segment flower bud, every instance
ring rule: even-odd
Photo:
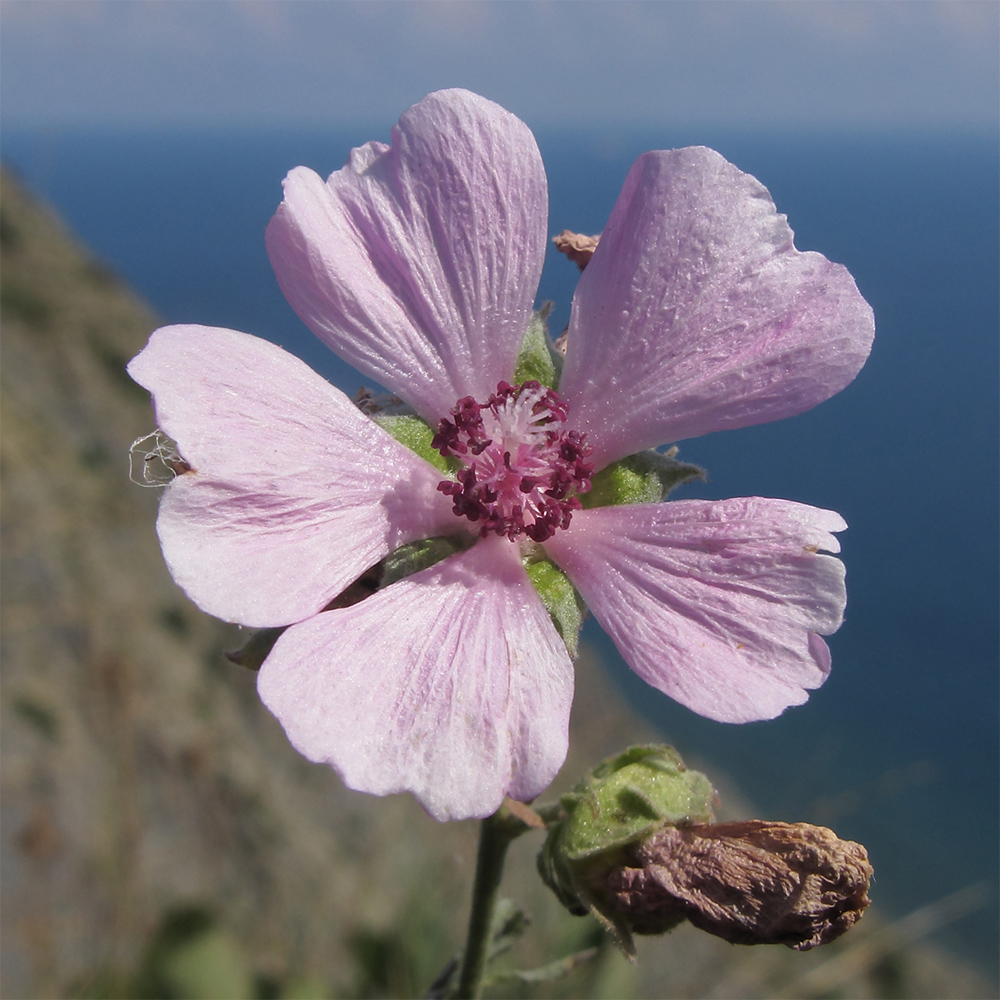
[[[625,863],[627,849],[651,836],[664,825],[709,822],[712,818],[713,789],[705,775],[686,769],[675,749],[663,745],[635,746],[601,763],[588,777],[560,799],[564,817],[552,825],[538,860],[540,875],[569,910],[579,915],[595,910],[589,887],[591,883],[601,884],[605,873]]]
[[[832,941],[853,926],[869,904],[868,891],[872,870],[864,846],[840,839],[829,829],[808,824],[756,820],[711,824],[711,788],[703,774],[687,770],[670,747],[635,747],[599,766],[590,778],[562,799],[565,818],[552,825],[538,864],[543,878],[572,913],[595,915],[617,938],[626,953],[633,953],[632,934],[660,934],[686,919],[699,928],[737,944],[782,944],[801,951]]]

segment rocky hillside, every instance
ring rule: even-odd
[[[2,543],[3,547],[2,830],[2,996],[9,997],[412,997],[428,984],[461,939],[475,852],[476,824],[436,825],[407,796],[381,801],[347,791],[330,771],[298,758],[255,695],[253,675],[223,659],[223,651],[241,645],[239,631],[204,617],[175,588],[163,566],[153,528],[157,494],[128,482],[130,442],[153,429],[148,397],[124,373],[125,362],[141,347],[157,320],[115,277],[85,253],[7,176],[2,191]],[[554,987],[507,987],[508,996],[764,996],[791,989],[794,995],[981,997],[975,977],[946,959],[915,955],[874,918],[843,945],[808,955],[734,948],[687,928],[643,945],[636,968],[608,950],[589,969]],[[604,755],[650,737],[584,655],[567,783]],[[533,914],[535,935],[516,955],[521,964],[538,963],[596,940],[592,924],[563,913],[532,873],[538,842],[526,836],[513,849],[507,888]]]

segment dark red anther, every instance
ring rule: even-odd
[[[454,479],[440,483],[439,490],[452,498],[454,513],[478,524],[482,535],[492,532],[513,540],[522,535],[541,543],[569,524],[573,512],[581,506],[576,494],[588,492],[594,465],[586,461],[590,453],[584,434],[564,428],[569,409],[558,393],[533,380],[517,386],[502,381],[484,405],[464,396],[441,422],[432,443],[445,457],[456,456],[465,464]]]

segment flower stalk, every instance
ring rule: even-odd
[[[497,812],[481,821],[477,863],[467,938],[456,997],[460,1000],[476,1000],[480,995],[489,955],[494,919],[507,851],[511,842],[531,827],[514,813],[503,803]]]

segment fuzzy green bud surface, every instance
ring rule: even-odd
[[[565,818],[552,825],[538,862],[541,876],[569,910],[580,915],[595,908],[587,885],[600,873],[620,863],[625,848],[644,839],[665,825],[708,823],[713,819],[714,790],[704,774],[686,769],[677,751],[666,745],[635,746],[601,763],[590,775],[561,798]]]

